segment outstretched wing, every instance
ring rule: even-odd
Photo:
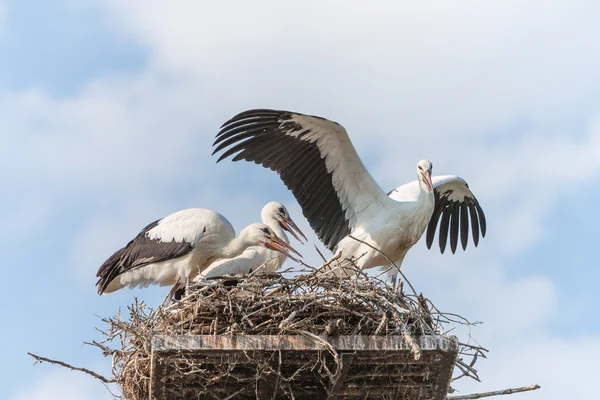
[[[427,228],[426,241],[427,247],[431,248],[438,224],[440,224],[439,237],[440,252],[444,253],[447,244],[448,236],[450,236],[450,246],[453,254],[457,249],[459,230],[463,251],[467,247],[470,224],[474,245],[478,246],[479,236],[485,237],[486,231],[486,222],[484,213],[476,198],[467,184],[462,178],[455,176],[437,176],[432,179],[434,188],[435,204],[434,211]],[[417,199],[419,194],[419,188],[418,181],[414,181],[400,186],[388,193],[389,197],[397,201],[413,201]]]
[[[332,251],[341,239],[350,233],[357,222],[375,212],[376,205],[389,201],[386,195],[373,179],[364,166],[350,140],[346,131],[341,125],[323,118],[286,111],[259,109],[240,113],[225,123],[215,139],[215,153],[223,151],[218,162],[233,155],[233,161],[245,160],[254,162],[277,172],[300,204],[304,215],[319,238]]]

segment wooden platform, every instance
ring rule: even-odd
[[[454,336],[423,336],[414,338],[413,343],[409,343],[401,336],[341,336],[325,338],[305,336],[243,336],[181,335],[172,337],[160,336],[153,337],[152,346],[150,400],[171,400],[188,398],[201,399],[267,399],[292,398],[288,393],[293,393],[293,399],[372,399],[445,400],[458,350],[458,341]],[[177,382],[169,372],[170,367],[182,369],[182,365],[189,369],[184,382]],[[207,374],[219,375],[220,370],[228,374],[211,385],[197,383]],[[257,374],[257,363],[248,363],[248,359],[264,361],[267,373]],[[332,354],[331,349],[335,349],[337,361]],[[198,374],[198,380],[193,379],[193,374]],[[415,354],[415,344],[420,349]]]

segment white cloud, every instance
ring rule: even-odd
[[[524,6],[519,1],[454,3],[430,1],[417,3],[381,1],[366,7],[360,2],[304,2],[302,7],[272,1],[215,3],[142,1],[122,2],[108,0],[109,5],[125,34],[131,35],[152,48],[154,67],[187,75],[203,82],[217,85],[234,111],[238,104],[253,105],[279,98],[275,105],[330,115],[355,129],[368,122],[372,134],[385,130],[401,135],[425,134],[429,136],[474,135],[484,130],[496,129],[521,118],[537,120],[551,117],[556,113],[579,113],[581,103],[592,99],[600,84],[589,79],[600,75],[599,43],[593,39],[600,31],[595,21],[600,10],[586,2],[534,1]],[[378,123],[374,119],[388,113],[392,115]]]
[[[93,190],[110,177],[112,185],[118,184],[121,189],[134,190],[154,179],[163,179],[179,171],[178,161],[192,151],[190,144],[194,137],[194,117],[189,105],[175,104],[185,98],[185,90],[179,90],[177,97],[169,98],[169,87],[153,80],[149,82],[144,76],[113,79],[103,79],[84,88],[75,98],[60,100],[48,97],[44,92],[33,90],[27,92],[2,96],[4,107],[0,108],[0,114],[3,118],[2,129],[10,133],[3,162],[10,163],[14,172],[11,176],[16,181],[23,175],[34,176],[46,182],[46,177]],[[26,149],[19,159],[14,156],[14,149]],[[149,132],[154,134],[149,141]]]
[[[66,371],[53,372],[42,375],[35,381],[31,383],[25,388],[18,390],[9,400],[79,400],[83,399],[90,400],[107,400],[112,398],[107,390],[102,388],[102,384],[96,381],[92,378],[81,375],[77,372],[70,371]]]
[[[600,125],[594,117],[582,132],[567,132],[559,134],[526,133],[516,144],[481,149],[470,163],[479,167],[469,169],[472,173],[478,192],[482,193],[482,199],[494,207],[500,207],[504,218],[497,218],[496,234],[491,235],[502,242],[501,250],[512,253],[522,251],[537,243],[543,234],[544,220],[553,210],[558,200],[575,191],[583,191],[589,183],[597,181],[600,177],[600,161],[596,155],[600,153]],[[464,166],[463,170],[467,170],[468,166]]]
[[[433,1],[417,3],[383,2],[368,8],[352,4],[307,2],[300,8],[271,1],[254,3],[232,2],[207,5],[185,0],[174,5],[156,1],[142,3],[106,1],[124,34],[133,36],[151,49],[152,69],[180,74],[198,86],[198,96],[218,94],[216,108],[224,119],[245,107],[268,106],[297,109],[329,117],[345,124],[361,154],[383,159],[374,171],[381,182],[401,183],[404,176],[412,180],[413,163],[425,156],[433,160],[439,172],[460,173],[477,191],[493,218],[495,206],[505,207],[501,224],[494,226],[505,252],[520,252],[540,240],[542,219],[550,212],[558,197],[573,187],[596,178],[599,164],[593,155],[600,147],[596,125],[591,127],[584,138],[576,138],[566,129],[558,133],[556,126],[589,114],[594,93],[600,91],[600,58],[597,52],[580,50],[600,47],[591,32],[600,33],[595,19],[600,7],[590,9],[588,2],[532,1],[525,7],[519,2],[464,2],[459,5]],[[512,139],[488,141],[515,124],[526,126]],[[524,228],[514,234],[517,222]],[[564,29],[571,24],[578,29]]]
[[[88,214],[100,216],[112,207],[148,208],[150,203],[163,204],[173,194],[167,189],[188,179],[201,179],[208,174],[202,163],[210,154],[211,135],[199,135],[198,121],[205,122],[207,116],[195,114],[195,107],[207,108],[202,99],[190,99],[190,93],[185,86],[174,82],[168,84],[143,74],[139,76],[118,76],[92,82],[72,98],[54,99],[41,90],[31,90],[21,93],[0,93],[0,130],[4,135],[3,145],[0,149],[0,169],[9,172],[0,176],[3,187],[8,187],[21,200],[13,202],[9,196],[5,210],[7,219],[15,222],[19,230],[5,233],[13,239],[48,225],[61,207],[86,204]],[[86,214],[86,209],[76,206],[74,212]],[[164,210],[158,209],[151,218],[160,217]]]
[[[413,162],[425,155],[444,171],[462,173],[487,205],[520,196],[517,204],[511,202],[505,224],[494,227],[499,232],[513,230],[511,220],[529,219],[531,224],[504,247],[517,252],[539,239],[541,220],[564,187],[554,188],[546,177],[569,171],[563,167],[582,160],[582,178],[591,179],[596,173],[594,133],[582,142],[563,134],[554,139],[525,132],[513,142],[492,146],[482,143],[487,127],[495,130],[523,115],[546,128],[556,120],[553,98],[561,97],[561,105],[584,101],[583,90],[568,94],[574,84],[567,75],[573,71],[559,69],[536,91],[526,86],[532,84],[531,64],[540,63],[536,51],[546,55],[544,62],[554,68],[565,56],[565,46],[581,34],[557,28],[557,23],[580,17],[582,27],[589,21],[588,12],[581,16],[577,6],[564,10],[540,5],[524,7],[516,2],[488,3],[473,2],[467,8],[442,4],[402,5],[387,2],[385,14],[375,7],[367,10],[311,3],[293,11],[279,3],[263,2],[258,5],[232,4],[207,6],[194,2],[181,2],[176,5],[162,3],[108,2],[126,34],[131,34],[151,48],[152,65],[141,75],[108,77],[88,84],[72,99],[56,100],[37,90],[3,96],[2,130],[14,134],[3,159],[16,172],[11,176],[23,183],[22,176],[53,176],[51,191],[61,185],[78,188],[77,196],[115,197],[124,195],[142,197],[154,192],[152,183],[179,180],[183,174],[201,180],[215,173],[226,175],[228,170],[242,171],[241,166],[215,166],[209,156],[211,140],[219,123],[245,106],[293,106],[336,119],[347,126],[361,154],[374,155],[384,150],[379,179],[398,184],[398,177],[413,171]],[[595,53],[586,52],[581,63],[588,69],[576,77],[596,84]],[[27,148],[25,156],[16,162],[11,155],[19,148]],[[48,180],[44,177],[37,188],[46,199]],[[496,74],[482,74],[483,66],[496,68]],[[519,191],[525,186],[532,192],[523,197]],[[327,23],[335,15],[335,29]],[[549,161],[557,152],[563,159]],[[524,52],[522,40],[532,46]],[[548,199],[540,208],[538,198]],[[536,82],[544,77],[535,72]],[[214,17],[227,14],[226,20]],[[34,138],[27,132],[39,132]],[[471,97],[467,91],[478,91]]]

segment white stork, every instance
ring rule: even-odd
[[[199,275],[196,279],[204,279],[226,275],[243,274],[259,271],[266,273],[274,272],[279,269],[286,259],[286,255],[280,252],[271,250],[262,246],[253,246],[247,248],[243,253],[236,257],[229,259],[222,259],[214,262]],[[286,230],[298,241],[302,242],[294,230],[306,240],[305,236],[291,218],[286,208],[279,202],[273,201],[266,204],[261,211],[261,218],[262,222],[271,228],[279,238],[289,244],[289,241],[285,232]]]
[[[225,150],[219,157],[218,162],[234,154],[233,161],[245,160],[254,162],[276,171],[298,201],[305,216],[321,241],[336,254],[352,260],[357,267],[362,269],[391,265],[384,254],[399,268],[407,252],[420,238],[431,221],[435,224],[439,215],[443,214],[440,238],[446,234],[449,215],[452,215],[451,226],[451,244],[459,225],[459,215],[466,221],[466,206],[471,210],[472,227],[481,222],[481,234],[485,234],[485,221],[483,213],[472,193],[463,197],[450,197],[449,192],[454,186],[440,185],[438,208],[435,213],[436,201],[431,175],[432,165],[427,159],[417,163],[417,183],[408,185],[416,189],[415,194],[409,199],[397,201],[387,196],[371,176],[360,159],[345,129],[337,123],[323,118],[286,111],[259,109],[242,112],[223,124],[213,146],[217,146],[212,154]]]
[[[218,259],[235,257],[251,246],[260,245],[282,253],[294,260],[285,249],[300,255],[289,244],[282,240],[265,224],[252,224],[243,229],[237,237],[232,226],[226,218],[219,213],[206,209],[197,208],[183,210],[151,223],[123,248],[117,251],[101,265],[97,274],[98,280],[97,285],[99,294],[107,294],[125,287],[146,287],[151,284],[174,285],[167,299],[171,298],[175,292],[212,263]]]
[[[448,237],[450,233],[450,246],[453,254],[457,249],[459,226],[462,249],[466,250],[469,234],[469,215],[474,245],[477,246],[479,242],[480,226],[481,228],[481,236],[485,238],[486,230],[486,221],[484,213],[466,181],[458,176],[448,175],[446,176],[436,176],[432,178],[435,202],[433,213],[427,226],[426,242],[428,249],[432,246],[438,223],[441,218],[439,237],[439,245],[442,255],[446,247]],[[418,201],[419,193],[419,181],[413,181],[396,188],[388,193],[389,197],[400,202]]]

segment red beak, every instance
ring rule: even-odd
[[[422,174],[423,179],[428,186],[433,192],[433,186],[431,176],[431,172],[428,170],[423,173]]]
[[[296,262],[300,262],[300,260],[290,255],[286,249],[296,254],[300,257],[303,256],[291,246],[287,243],[278,237],[275,236],[270,238],[267,242],[264,243],[264,246],[268,248],[279,252],[285,255],[289,258]]]
[[[281,221],[280,223],[283,228],[284,229],[288,232],[297,240],[301,243],[304,244],[304,243],[298,236],[295,231],[300,235],[301,235],[304,240],[307,241],[307,239],[303,233],[294,222],[290,218],[284,217]]]

